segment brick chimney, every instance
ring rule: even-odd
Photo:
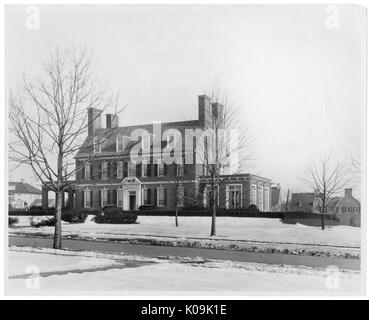
[[[346,188],[345,191],[345,197],[352,197],[352,188]]]
[[[94,108],[88,108],[88,136],[92,136],[94,135],[96,130],[101,128],[101,110]]]
[[[106,128],[109,129],[117,128],[118,127],[119,117],[115,114],[106,114]]]
[[[218,119],[223,117],[224,106],[221,104],[217,102],[213,103],[211,103],[212,109],[212,114],[215,119]]]
[[[199,95],[198,98],[198,117],[200,124],[200,126],[205,127],[210,127],[211,125],[211,119],[212,109],[211,102],[211,98],[206,95]]]

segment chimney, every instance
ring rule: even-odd
[[[94,135],[96,130],[101,128],[101,110],[93,108],[88,108],[88,136],[92,136]]]
[[[210,97],[209,97],[205,95],[199,95],[198,98],[198,117],[200,124],[200,126],[204,127],[208,127],[211,126],[211,111],[212,113],[211,101]]]
[[[223,113],[224,107],[223,105],[217,102],[213,103],[211,103],[212,109],[212,115],[214,118],[215,119],[221,119],[223,117]]]
[[[119,119],[117,115],[115,114],[106,114],[106,128],[109,129],[117,128],[118,126]]]
[[[352,197],[352,188],[346,188],[345,191],[345,197]]]

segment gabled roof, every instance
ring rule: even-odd
[[[41,194],[41,190],[27,183],[19,182],[9,182],[8,185],[8,193],[11,194],[19,193],[30,194]]]

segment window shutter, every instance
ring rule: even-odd
[[[93,200],[93,192],[94,191],[90,190],[90,208],[94,207]]]
[[[81,190],[81,194],[82,192],[81,196],[82,204],[82,208],[84,208],[84,190]]]
[[[93,180],[94,178],[94,172],[93,167],[94,169],[94,165],[92,162],[90,165],[90,179]]]
[[[117,190],[115,189],[113,190],[112,191],[112,204],[117,205]]]
[[[85,178],[85,166],[84,164],[81,168],[81,179],[84,180]]]
[[[102,163],[100,162],[98,166],[99,169],[97,170],[99,170],[98,175],[99,179],[102,179]]]
[[[152,189],[147,189],[147,203],[151,204],[152,203],[151,200],[151,195]]]
[[[107,162],[107,177],[108,179],[111,178],[111,163],[109,162]]]
[[[156,177],[158,172],[157,173],[158,169],[158,165],[156,164],[153,165],[153,169],[154,173],[153,171],[153,176]]]
[[[152,204],[155,206],[157,206],[157,188],[153,188],[152,191],[152,197],[153,195],[152,200],[153,198]]]
[[[107,204],[110,205],[112,204],[112,190],[109,190],[108,188],[107,193]]]
[[[118,166],[117,162],[113,162],[112,165],[112,178],[117,178],[117,164]]]
[[[128,163],[126,160],[123,164],[123,178],[126,178],[128,175]]]
[[[152,171],[152,167],[151,169],[152,166],[151,163],[147,163],[147,175],[149,178],[152,174],[151,175]]]
[[[167,190],[168,189],[164,188],[164,204],[166,207],[167,203]]]
[[[98,207],[102,207],[102,194],[101,190],[99,190],[98,195],[98,199],[99,203]]]

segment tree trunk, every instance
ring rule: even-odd
[[[216,204],[214,200],[212,202],[212,215],[211,232],[211,236],[215,236],[216,234]]]
[[[175,218],[175,224],[177,228],[178,226],[178,207],[176,204]]]
[[[325,211],[325,202],[323,202],[322,207],[321,222],[321,229],[324,230],[325,228],[325,219],[324,215]]]
[[[56,202],[55,221],[54,239],[53,248],[56,249],[62,249],[61,227],[61,222],[62,202],[62,191],[59,190],[56,194]]]
[[[323,231],[325,228],[325,220],[324,213],[324,209],[323,207],[323,211],[321,215],[321,227]]]

